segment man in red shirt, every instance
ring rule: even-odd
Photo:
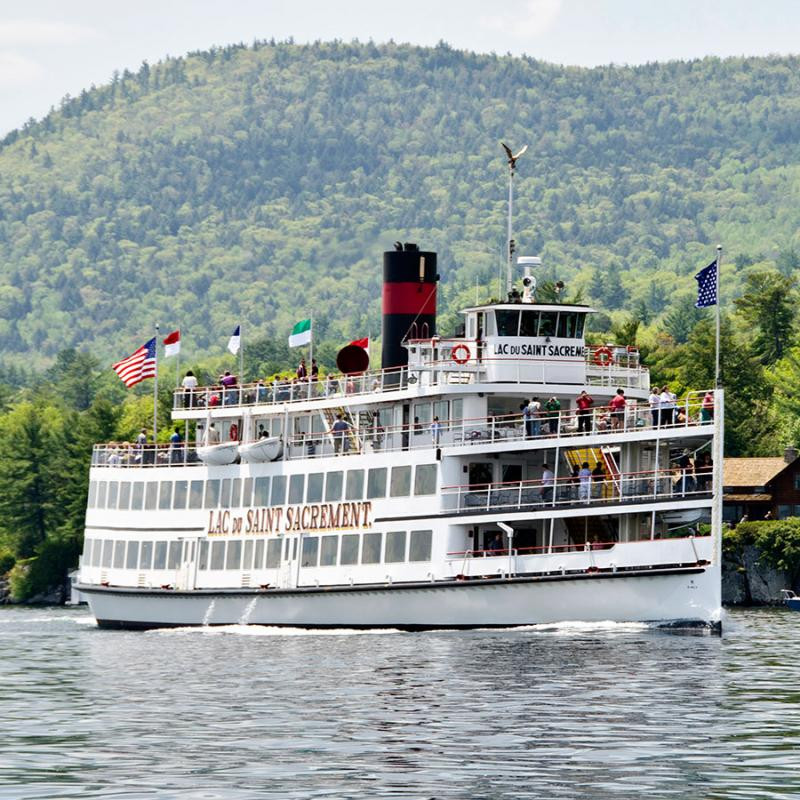
[[[623,427],[624,423],[624,414],[626,403],[626,399],[624,394],[624,390],[620,387],[610,402],[611,416],[611,428],[617,430]]]
[[[584,389],[576,400],[576,406],[578,410],[577,414],[578,418],[578,433],[583,432],[590,433],[592,426],[591,422],[592,416],[591,408],[593,405],[593,399]]]

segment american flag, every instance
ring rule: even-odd
[[[125,385],[129,388],[145,379],[155,377],[156,373],[156,338],[154,337],[128,357],[112,365],[112,369],[116,372]]]
[[[717,303],[716,287],[717,275],[717,265],[716,260],[710,264],[694,276],[698,283],[698,297],[695,306],[699,308],[709,307]]]

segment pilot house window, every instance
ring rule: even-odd
[[[519,317],[519,311],[515,310],[501,310],[499,309],[495,311],[498,336],[511,336],[515,337],[518,335]]]

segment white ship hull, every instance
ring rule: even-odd
[[[81,586],[100,627],[135,628],[245,624],[322,628],[395,628],[409,630],[446,628],[507,627],[567,621],[645,622],[678,627],[719,627],[719,568],[710,566],[636,573],[481,580],[400,586],[329,587],[325,589],[277,590],[196,590],[188,592]]]

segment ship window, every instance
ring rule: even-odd
[[[269,506],[269,497],[270,477],[259,477],[255,479],[253,504],[256,506]]]
[[[298,537],[292,537],[292,560],[297,560],[298,542]]]
[[[266,565],[267,568],[276,568],[280,566],[281,546],[281,539],[271,539],[267,542]],[[263,544],[263,541],[258,543]]]
[[[390,497],[401,497],[408,496],[410,492],[411,470],[411,466],[398,466],[392,468],[390,488]]]
[[[351,470],[347,472],[346,495],[346,500],[360,500],[363,496],[364,474],[364,470]]]
[[[224,568],[225,545],[225,541],[213,541],[211,547],[211,570],[220,570]]]
[[[448,409],[448,401],[438,401],[433,404],[433,412],[434,416],[439,418],[440,423],[444,425],[449,418]]]
[[[139,543],[136,541],[130,541],[127,543],[126,566],[127,569],[136,569],[138,564],[139,548]]]
[[[206,482],[204,507],[207,509],[212,509],[217,507],[219,503],[219,497],[220,483],[219,479],[213,479]]]
[[[113,569],[119,569],[124,568],[125,550],[125,541],[115,541],[113,563]]]
[[[430,464],[428,465],[419,465],[416,467],[414,488],[414,495],[428,495],[435,494],[436,490],[436,485],[437,469],[436,464]]]
[[[586,315],[584,314],[577,314],[575,338],[583,338],[583,332]]]
[[[427,431],[432,420],[431,407],[431,403],[420,403],[414,405],[414,434],[421,434]]]
[[[198,570],[207,570],[208,566],[209,544],[208,540],[201,540],[198,555]]]
[[[244,541],[242,570],[252,570],[253,566],[253,548],[254,542],[251,540]]]
[[[88,494],[87,507],[90,508],[94,508],[95,506],[97,494],[97,481],[91,481],[89,485],[89,490]]]
[[[241,486],[242,482],[240,478],[234,478],[232,482],[231,505],[232,508],[237,508],[241,507]]]
[[[99,481],[98,488],[97,507],[102,509],[106,507],[107,481]]]
[[[172,502],[172,481],[162,481],[160,485],[159,505],[159,509],[170,509]]]
[[[226,562],[226,570],[237,570],[241,569],[242,555],[242,540],[232,540],[228,542]]]
[[[573,312],[568,312],[562,311],[559,316],[558,329],[558,338],[576,338],[576,332],[577,314]]]
[[[186,509],[187,497],[188,482],[184,480],[180,480],[175,482],[173,498],[173,509]]]
[[[557,323],[558,312],[541,312],[539,325],[538,336],[542,337],[549,336],[551,337],[555,335]]]
[[[529,337],[534,337],[538,335],[539,311],[524,310],[521,315],[520,336]]]
[[[262,569],[264,560],[264,545],[265,543],[263,539],[259,539],[255,542],[254,555],[254,563],[253,568],[256,570]]]
[[[144,541],[141,543],[139,569],[142,570],[151,570],[153,553],[153,541]]]
[[[286,488],[287,480],[285,475],[278,475],[273,478],[272,484],[271,503],[274,506],[286,504]]]
[[[405,561],[406,541],[406,531],[391,531],[386,534],[386,542],[385,563],[396,563]]]
[[[110,540],[103,540],[102,567],[105,568],[110,568],[112,563],[114,541]]]
[[[129,481],[120,482],[119,489],[119,495],[118,508],[121,510],[128,510],[130,506],[131,485]]]
[[[288,502],[291,504],[298,504],[303,503],[305,485],[305,476],[302,474],[298,474],[290,476],[289,487],[289,498]]]
[[[91,563],[91,557],[93,549],[94,540],[85,537],[84,543],[82,560],[88,565]]]
[[[313,473],[308,475],[307,495],[306,502],[318,502],[322,500],[323,490],[323,473]]]
[[[243,507],[249,507],[252,505],[253,485],[253,477],[244,478],[242,499],[241,502]]]
[[[368,471],[367,494],[369,499],[386,497],[387,468],[375,468]]]
[[[342,491],[343,471],[334,471],[327,474],[325,500],[328,501],[338,501],[341,499]]]
[[[308,537],[303,539],[302,546],[302,567],[316,567],[318,560],[318,537]]]
[[[359,539],[359,534],[346,534],[342,536],[340,563],[342,565],[352,565],[358,563]]]
[[[320,566],[327,566],[336,565],[337,560],[338,540],[339,536],[329,535],[321,537]]]
[[[380,563],[381,555],[382,532],[365,534],[363,539],[361,564],[371,564]]]
[[[519,317],[519,311],[515,310],[503,310],[497,309],[495,313],[498,335],[499,336],[515,337],[518,335]]]
[[[451,413],[450,417],[451,421],[461,421],[463,418],[463,399],[455,399],[451,401]]]
[[[410,535],[409,561],[413,562],[430,561],[431,557],[432,530],[420,530],[418,531],[412,531]]]
[[[167,550],[167,541],[157,541],[155,544],[153,569],[158,570],[162,570],[166,568]]]
[[[118,481],[110,481],[108,485],[107,502],[107,508],[112,509],[116,509],[117,505],[118,491]]]
[[[228,478],[222,479],[220,503],[221,508],[231,508],[231,499],[232,479]]]
[[[158,481],[148,481],[146,485],[145,494],[145,509],[152,510],[156,508],[157,501],[158,485]]]
[[[202,507],[203,486],[203,480],[192,480],[190,487],[189,508],[194,509],[198,509]]]
[[[173,541],[169,543],[168,569],[176,569],[180,566],[182,542],[180,541]]]
[[[101,564],[102,552],[102,548],[103,544],[102,540],[95,540],[95,544],[92,559],[91,566],[95,567],[99,567]]]
[[[131,507],[132,510],[139,510],[143,508],[144,486],[143,482],[138,481],[133,483]],[[98,500],[98,506],[99,504],[99,498]]]

